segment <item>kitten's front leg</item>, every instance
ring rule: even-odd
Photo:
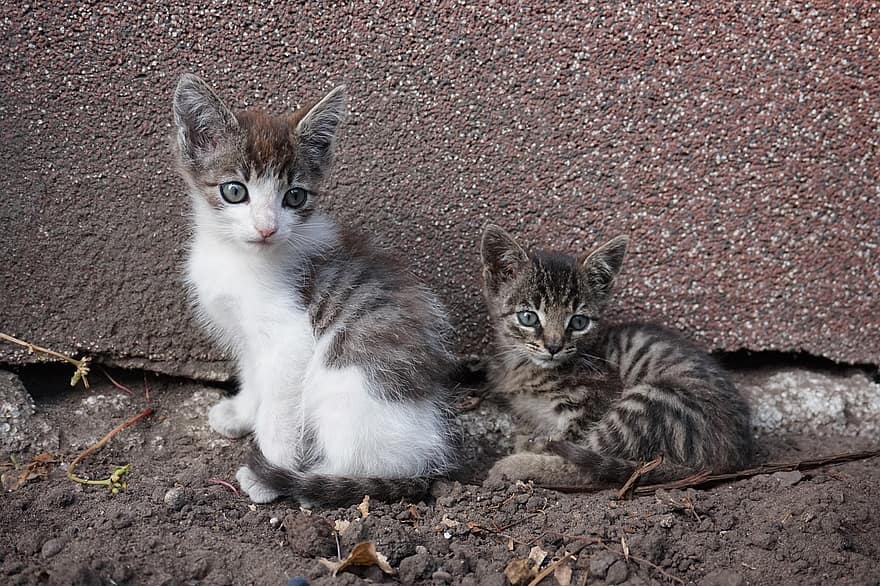
[[[259,405],[259,398],[256,393],[247,391],[247,387],[243,387],[235,397],[224,398],[210,409],[208,413],[208,422],[212,429],[227,438],[236,439],[244,436],[254,431],[257,409]]]
[[[541,484],[550,485],[566,485],[577,484],[582,478],[580,470],[560,457],[555,455],[522,452],[507,456],[496,462],[490,470],[486,479],[484,485],[490,488],[500,487],[517,480],[526,481],[531,480]]]

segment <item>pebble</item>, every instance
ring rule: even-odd
[[[174,510],[180,510],[186,502],[186,495],[183,487],[175,486],[168,490],[165,494],[163,498],[164,503],[170,508]]]
[[[608,569],[605,578],[605,582],[610,585],[622,584],[627,578],[629,574],[626,562],[617,559]]]
[[[669,514],[661,517],[659,521],[659,525],[664,528],[671,528],[675,525],[676,521],[675,516],[671,514]]]
[[[269,520],[269,524],[274,528],[278,528],[280,524],[280,519],[277,517],[271,517]]]
[[[432,575],[432,580],[436,583],[442,583],[446,584],[451,583],[453,578],[451,574],[447,572],[442,570],[437,570]]]
[[[63,548],[65,544],[65,540],[58,538],[53,538],[44,543],[41,549],[41,557],[46,558],[52,557],[60,552]]]
[[[602,551],[590,557],[589,567],[590,569],[590,574],[599,577],[605,577],[605,576],[609,569],[618,559],[617,555],[609,551]]]
[[[750,542],[754,545],[767,550],[771,549],[777,544],[777,538],[773,534],[762,532],[751,533],[749,537]]]
[[[787,471],[785,472],[775,472],[771,477],[775,479],[783,486],[792,486],[803,480],[803,474],[799,471]]]

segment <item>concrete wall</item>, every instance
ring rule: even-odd
[[[684,329],[715,349],[804,351],[849,362],[880,362],[880,218],[878,186],[880,114],[880,8],[873,2],[826,6],[771,2],[715,3],[699,11],[671,2],[590,2],[579,5],[423,3],[315,3],[293,8],[205,5],[171,0],[157,3],[7,2],[0,9],[3,22],[0,109],[2,269],[0,273],[0,330],[63,350],[101,353],[118,361],[186,374],[221,375],[219,357],[194,326],[178,280],[187,233],[187,202],[168,156],[171,88],[182,71],[198,72],[237,108],[257,106],[280,112],[346,81],[353,111],[342,138],[341,155],[326,202],[341,220],[364,227],[411,262],[415,271],[441,293],[460,329],[459,350],[479,351],[486,326],[477,282],[480,227],[492,220],[533,243],[578,251],[619,232],[634,238],[620,303],[623,315],[658,319]],[[3,344],[0,362],[28,359]]]

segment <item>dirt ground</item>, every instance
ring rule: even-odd
[[[207,428],[206,410],[226,391],[191,381],[147,376],[154,415],[131,426],[77,468],[79,474],[106,478],[116,465],[131,464],[126,490],[113,496],[105,487],[74,485],[63,472],[76,455],[118,423],[146,408],[143,373],[111,373],[136,393],[132,397],[112,387],[99,373],[93,373],[91,391],[66,389],[70,372],[40,366],[20,373],[43,418],[39,421],[40,444],[57,458],[46,478],[36,478],[0,497],[0,584],[210,584],[304,584],[358,584],[366,582],[492,585],[508,584],[504,571],[523,570],[527,584],[538,559],[540,571],[554,564],[541,584],[641,584],[690,583],[709,585],[766,584],[880,584],[880,458],[807,471],[764,475],[703,490],[673,491],[618,502],[611,490],[593,494],[563,494],[519,483],[490,489],[477,482],[439,481],[424,502],[369,503],[368,515],[356,508],[304,511],[288,501],[256,506],[214,479],[231,481],[248,448],[248,441],[226,441]],[[759,437],[761,460],[794,460],[856,449],[875,448],[870,438],[786,436]],[[486,401],[461,416],[476,438],[470,444],[471,456],[486,464],[509,448],[510,424],[494,405]],[[387,576],[375,566],[333,576],[319,558],[337,561],[361,541],[373,542],[395,573]],[[16,473],[7,464],[6,482]]]

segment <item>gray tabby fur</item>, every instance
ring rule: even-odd
[[[664,463],[648,480],[683,476],[698,470],[725,471],[742,467],[751,460],[749,406],[717,362],[690,340],[668,328],[642,323],[614,324],[606,321],[605,308],[610,300],[615,279],[622,266],[627,240],[618,237],[580,258],[558,253],[537,251],[529,253],[501,228],[488,226],[482,241],[484,291],[495,336],[495,352],[489,371],[490,387],[507,401],[520,427],[519,453],[497,463],[489,477],[495,481],[503,477],[569,484],[574,475],[558,456],[577,466],[586,479],[601,482],[620,482],[628,478],[639,464],[663,455]],[[541,315],[537,327],[524,327],[516,316],[522,310]],[[571,329],[573,315],[587,316],[590,326],[579,332]],[[547,472],[555,464],[559,474]]]

